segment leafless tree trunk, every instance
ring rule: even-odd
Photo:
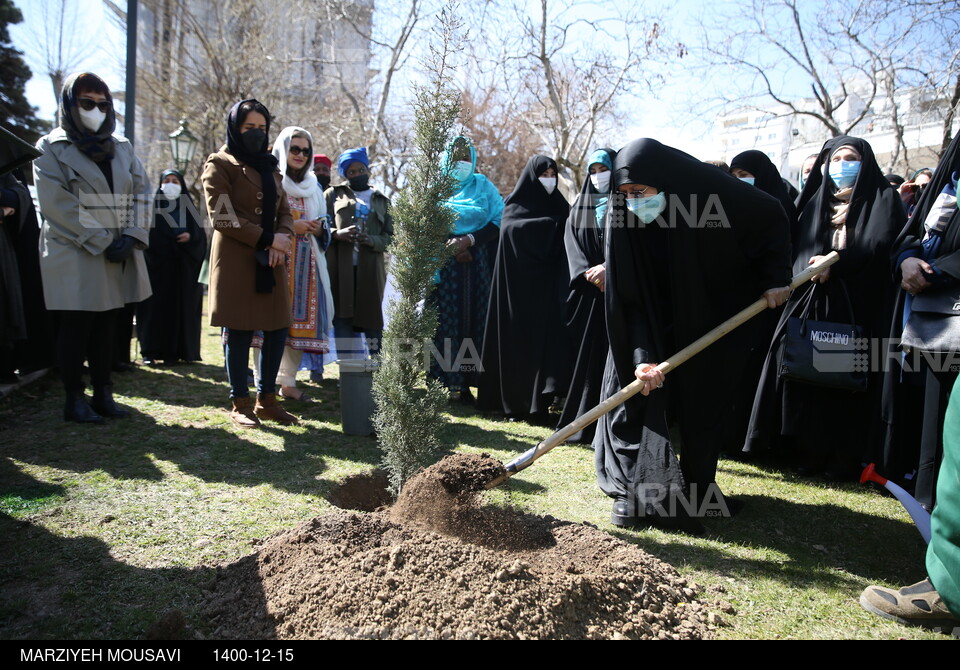
[[[731,83],[728,94],[718,96],[722,108],[768,109],[773,102],[783,106],[788,114],[816,119],[831,135],[862,134],[873,130],[876,124],[889,127],[893,145],[888,167],[906,169],[912,152],[920,148],[905,137],[905,132],[943,121],[944,137],[950,136],[956,110],[960,16],[955,0],[835,0],[829,4],[801,3],[797,0],[754,0],[748,8],[738,6],[735,15],[715,12],[705,22],[700,54],[710,75]],[[799,82],[812,92],[806,100],[798,95]]]
[[[521,0],[516,0],[504,7],[490,6],[477,23],[475,32],[496,34],[498,39],[471,43],[479,68],[467,90],[494,91],[508,102],[491,106],[506,110],[510,119],[523,123],[540,139],[541,147],[555,158],[560,166],[570,171],[578,187],[586,171],[584,162],[600,136],[610,133],[624,119],[617,103],[623,96],[650,88],[653,80],[651,62],[663,53],[665,40],[662,25],[649,6],[633,5],[624,10],[576,0],[541,0],[534,10]]]
[[[878,91],[873,60],[862,46],[837,34],[844,21],[833,5],[805,3],[802,10],[798,0],[753,0],[748,6],[738,5],[735,14],[713,12],[708,20],[700,49],[704,64],[713,77],[721,76],[732,84],[720,97],[725,106],[751,106],[761,109],[773,102],[784,106],[791,114],[816,119],[834,136],[850,133],[869,113]],[[796,94],[799,77],[811,94],[810,99],[798,99]]]
[[[54,98],[59,100],[63,83],[67,76],[78,71],[98,47],[89,47],[98,43],[86,37],[98,34],[99,30],[87,20],[81,21],[79,15],[80,5],[74,0],[48,0],[40,5],[40,13],[43,25],[33,34],[26,52],[29,61],[34,68],[45,73],[50,79]],[[83,34],[78,32],[82,26]]]
[[[953,139],[953,125],[957,115],[958,107],[960,107],[960,71],[954,75],[953,90],[948,102],[948,110],[944,117],[942,140],[939,153],[942,156]]]
[[[329,96],[341,103],[348,112],[345,119],[346,127],[341,127],[338,138],[352,138],[353,146],[366,145],[373,169],[379,171],[388,192],[395,191],[400,187],[402,171],[410,156],[410,113],[396,104],[395,86],[400,73],[426,33],[425,19],[432,19],[442,5],[435,0],[407,0],[377,5],[374,21],[356,12],[357,3],[350,0],[319,0],[318,8],[328,19],[348,28],[348,38],[370,51],[374,61],[381,63],[379,69],[359,78],[347,75],[342,69],[333,68],[331,74],[335,83],[329,90]],[[329,56],[320,56],[320,62],[330,63]],[[349,148],[341,143],[339,149]],[[316,54],[307,57],[317,60]],[[410,102],[405,97],[401,102]]]
[[[960,43],[957,34],[960,24],[955,14],[949,14],[947,5],[955,3],[920,0],[895,1],[889,0],[859,0],[852,4],[840,31],[843,37],[862,48],[871,60],[882,89],[896,142],[887,168],[910,167],[909,148],[904,132],[909,123],[920,124],[942,115],[945,135],[950,137],[956,105],[950,90],[951,82],[957,82],[958,50]],[[904,94],[923,89],[937,92],[921,111],[902,109],[904,99],[908,104],[918,96]]]

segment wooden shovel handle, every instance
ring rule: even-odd
[[[536,446],[505,465],[506,474],[488,483],[486,488],[493,488],[526,467],[564,441],[642,390],[643,384],[638,378],[563,428],[557,431]],[[655,367],[666,374],[702,351],[739,326],[767,309],[766,298],[761,298]],[[837,252],[833,251],[794,277],[789,285],[791,289],[795,289],[838,261],[839,257]]]

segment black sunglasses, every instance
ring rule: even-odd
[[[85,111],[90,111],[94,109],[94,107],[98,108],[100,112],[106,113],[112,108],[112,102],[105,100],[106,101],[97,102],[88,98],[79,98],[77,101],[78,105]]]
[[[292,155],[301,155],[308,156],[310,155],[310,151],[309,147],[289,146],[289,153]]]

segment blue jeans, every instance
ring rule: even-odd
[[[227,372],[231,390],[231,398],[249,398],[249,389],[247,383],[248,363],[253,331],[247,331],[228,329],[227,343],[225,352]],[[263,343],[260,353],[260,377],[257,390],[259,395],[276,393],[276,381],[289,329],[284,329],[263,332]]]

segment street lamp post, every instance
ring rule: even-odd
[[[187,167],[192,160],[200,141],[188,130],[188,123],[186,119],[181,119],[179,127],[176,131],[170,133],[169,138],[172,156],[177,169],[184,175]]]

